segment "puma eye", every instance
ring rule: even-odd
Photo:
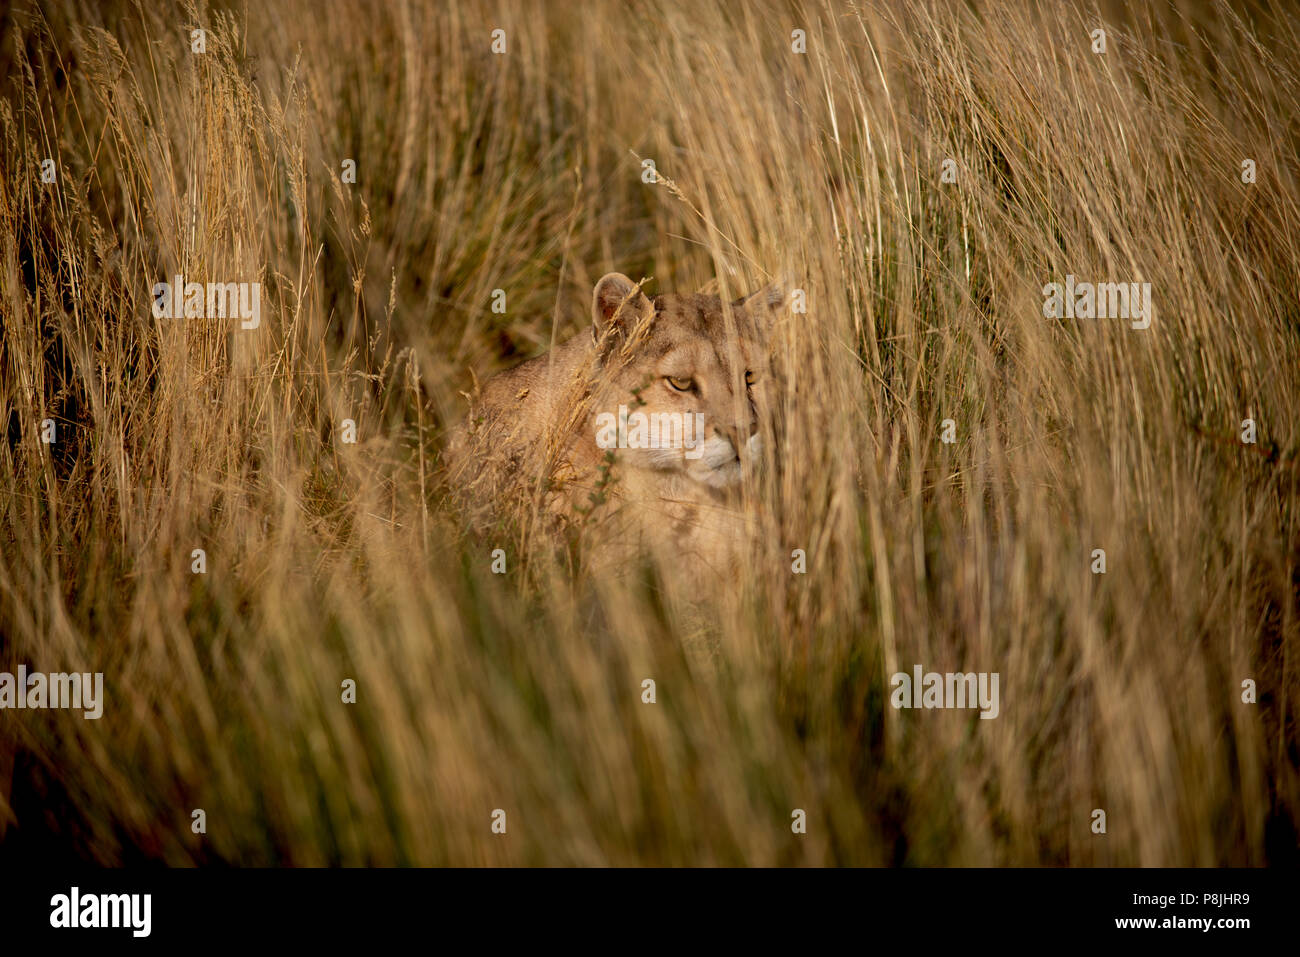
[[[679,378],[667,375],[666,380],[673,389],[684,392],[689,391],[693,388],[693,380],[689,378]]]
[[[752,386],[756,380],[756,374],[750,370],[746,370],[745,377],[745,382],[747,386]]]

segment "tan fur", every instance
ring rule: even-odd
[[[767,327],[785,295],[775,287],[726,305],[716,296],[696,294],[646,297],[626,275],[612,273],[602,278],[593,291],[593,325],[551,351],[491,378],[484,385],[455,448],[463,485],[497,486],[503,471],[530,485],[546,513],[598,531],[594,564],[620,565],[647,549],[671,565],[697,572],[727,574],[751,547],[749,522],[740,506],[742,485],[761,459],[760,425],[767,406],[770,378],[765,343]],[[685,448],[604,450],[597,445],[598,413],[618,414],[619,405],[647,414],[704,413],[698,458],[688,458]]]

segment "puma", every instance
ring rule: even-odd
[[[741,487],[762,459],[762,424],[771,397],[766,342],[776,312],[786,300],[779,285],[729,303],[708,294],[648,296],[622,273],[608,273],[593,288],[591,329],[485,382],[454,445],[453,481],[467,495],[490,495],[506,481],[531,481],[544,512],[563,521],[583,521],[600,529],[598,563],[621,562],[646,549],[674,567],[726,574],[743,558],[753,532],[741,502]],[[629,422],[662,426],[652,436]]]

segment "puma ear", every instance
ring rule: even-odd
[[[598,339],[613,325],[626,332],[638,321],[653,312],[653,305],[636,284],[622,273],[611,272],[600,279],[595,287],[593,297],[593,336]]]
[[[786,301],[791,283],[784,279],[779,279],[757,291],[736,301],[735,305],[740,306],[748,310],[756,311],[764,309],[769,310],[779,309]]]

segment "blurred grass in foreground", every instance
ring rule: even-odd
[[[0,411],[8,423],[0,479],[0,668],[106,672],[106,715],[11,710],[0,716],[0,859],[59,848],[103,863],[1193,865],[1295,862],[1300,798],[1296,729],[1300,329],[1297,14],[1288,4],[1119,5],[890,3],[319,4],[302,1],[193,6],[21,2],[0,15]],[[648,291],[690,291],[715,280],[736,296],[783,272],[803,278],[810,310],[782,322],[773,349],[788,389],[778,414],[785,445],[758,496],[768,548],[702,609],[665,601],[653,567],[611,583],[541,536],[501,488],[494,531],[472,536],[449,498],[438,456],[472,383],[587,327],[591,284],[610,268],[652,278]],[[261,281],[261,326],[153,319],[150,287],[179,273],[189,281]],[[1041,288],[1070,274],[1089,281],[1152,282],[1157,316],[1145,332],[1121,320],[1044,320]],[[892,710],[888,676],[912,668],[1001,673],[1001,713]],[[640,158],[652,158],[674,189],[642,183]],[[494,547],[509,552],[510,575],[489,574]],[[489,833],[492,809],[508,811],[508,836]],[[1238,442],[1242,419],[1258,422],[1259,445]],[[1090,833],[1092,808],[1107,810],[1108,834]],[[807,550],[808,574],[790,574],[793,548]],[[207,811],[207,835],[190,833],[191,809]],[[792,809],[808,811],[808,834],[791,834]],[[1106,549],[1107,575],[1090,574],[1092,549]],[[1241,703],[1242,679],[1258,682],[1259,704]],[[344,418],[358,423],[357,445],[338,441]],[[489,311],[494,288],[508,291],[507,315]],[[40,183],[43,158],[56,159],[57,185]],[[357,704],[340,704],[343,679],[357,680]],[[506,30],[508,53],[491,55],[492,29]],[[202,547],[209,572],[191,575],[191,549]],[[642,679],[656,680],[658,703],[641,704]],[[1107,30],[1107,53],[1093,54],[1089,31]],[[941,420],[955,420],[957,444],[939,442]],[[202,26],[207,53],[190,53],[190,30]],[[1258,162],[1258,182],[1241,183],[1242,159]],[[44,418],[59,428],[54,446],[37,439]]]

